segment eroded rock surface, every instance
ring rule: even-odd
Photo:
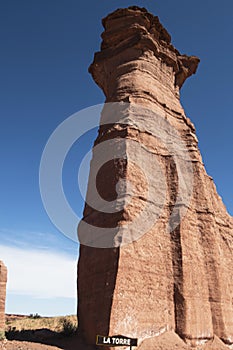
[[[0,262],[0,330],[1,332],[5,330],[5,307],[6,291],[7,273],[7,269],[3,262],[1,260]]]
[[[101,123],[113,114],[117,117],[115,123],[111,117],[108,125],[101,125],[94,149],[83,221],[79,227],[79,236],[81,243],[78,270],[78,315],[80,331],[88,344],[95,344],[96,335],[122,335],[139,338],[140,349],[165,349],[163,339],[170,339],[169,333],[180,339],[174,348],[183,349],[196,346],[215,350],[217,341],[223,348],[233,344],[233,276],[233,222],[216,190],[213,180],[206,173],[199,150],[194,125],[186,116],[180,102],[179,91],[186,79],[196,72],[199,61],[198,57],[182,55],[171,45],[171,38],[158,19],[142,8],[131,7],[113,12],[103,20],[104,31],[100,52],[96,53],[90,71],[95,81],[104,92],[108,103],[117,103],[103,109]],[[99,170],[96,182],[98,192],[106,202],[116,201],[114,205],[118,211],[106,213],[104,204],[100,211],[88,203],[92,195],[91,177],[100,153],[95,147],[105,142],[116,150],[123,147],[126,156],[119,160],[118,153]],[[104,229],[106,234],[102,242],[96,228],[96,236],[85,224]],[[133,227],[133,224],[140,212],[144,213]],[[151,219],[154,225],[147,225]]]

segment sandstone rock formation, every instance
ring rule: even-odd
[[[87,197],[83,220],[79,225],[80,253],[78,268],[78,315],[80,331],[87,343],[94,344],[96,335],[122,335],[139,338],[139,349],[187,349],[191,346],[205,346],[209,349],[224,348],[233,344],[233,220],[227,213],[221,199],[218,195],[213,180],[206,173],[199,150],[194,125],[186,116],[180,102],[179,91],[186,79],[196,72],[199,61],[198,57],[182,55],[172,46],[170,36],[159,20],[143,8],[131,7],[115,11],[103,20],[104,31],[102,38],[101,51],[96,53],[90,71],[95,81],[104,92],[108,105],[103,109],[99,132],[93,151]],[[99,195],[106,201],[98,208],[91,204],[93,175],[99,158],[112,147],[117,153],[101,167],[95,180]],[[113,203],[114,210],[106,210],[106,203]],[[124,148],[125,156],[120,158],[118,148]],[[104,148],[100,151],[97,146],[102,144]],[[148,224],[152,217],[154,225]],[[136,219],[136,225],[131,225]]]
[[[6,291],[7,273],[7,269],[2,261],[0,261],[0,332],[4,332],[5,326],[5,305]]]

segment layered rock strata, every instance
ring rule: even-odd
[[[7,273],[7,269],[3,262],[1,260],[0,262],[0,332],[4,332],[5,328],[5,307],[6,291]]]
[[[78,315],[80,331],[87,343],[94,344],[96,335],[122,335],[139,338],[140,349],[155,349],[162,334],[176,334],[187,343],[184,347],[210,344],[216,336],[222,340],[222,347],[233,344],[233,222],[217,192],[212,178],[206,173],[199,150],[194,125],[186,116],[180,102],[179,91],[186,79],[196,72],[199,61],[198,57],[182,55],[171,45],[171,38],[158,19],[143,8],[131,7],[113,12],[103,20],[104,31],[102,37],[101,51],[97,53],[89,70],[95,81],[104,92],[107,104],[103,109],[98,136],[93,151],[87,197],[83,219],[79,226],[80,252],[78,267]],[[97,173],[96,184],[98,194],[105,200],[99,207],[91,204],[93,174]],[[107,149],[112,149],[112,160],[109,155],[105,164],[96,172],[98,160]],[[108,203],[112,210],[106,210]]]

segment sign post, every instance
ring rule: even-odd
[[[96,340],[96,345],[105,346],[117,347],[120,346],[130,346],[130,350],[132,350],[132,347],[135,346],[136,348],[138,341],[138,339],[136,338],[131,338],[123,336],[105,336],[97,335]]]

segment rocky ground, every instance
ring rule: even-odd
[[[47,345],[28,342],[14,341],[3,341],[0,345],[0,349],[3,350],[43,350],[61,349],[54,346],[51,346]]]
[[[63,337],[57,337],[45,339],[41,339],[41,342],[17,341],[15,340],[11,341],[7,340],[0,342],[0,350],[57,350],[61,349],[66,350],[94,350],[95,348],[91,347],[89,348],[85,345],[78,341],[76,336],[71,338]],[[212,340],[205,344],[203,344],[197,347],[191,347],[186,344],[173,332],[167,332],[157,338],[155,343],[155,338],[147,339],[136,348],[139,350],[224,350],[229,349],[216,337]],[[123,348],[126,350],[129,348]]]

